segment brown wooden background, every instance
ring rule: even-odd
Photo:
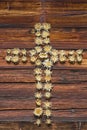
[[[0,130],[32,130],[36,129],[41,130],[49,129],[56,130],[87,130],[87,71],[87,51],[86,53],[87,45],[87,0],[0,0],[0,123]],[[35,23],[39,22],[48,22],[52,24],[51,37],[51,42],[52,46],[58,49],[76,49],[81,48],[85,49],[83,62],[82,65],[75,64],[75,65],[66,64],[64,65],[56,64],[53,71],[53,77],[52,81],[54,85],[53,96],[52,100],[53,104],[53,120],[56,122],[49,128],[44,124],[39,128],[32,123],[34,120],[32,112],[35,106],[34,100],[33,96],[35,91],[35,87],[34,83],[35,81],[32,68],[34,67],[29,63],[25,65],[24,64],[20,64],[16,66],[12,64],[10,65],[7,64],[4,59],[6,50],[8,48],[13,48],[15,47],[32,49],[35,46],[34,41],[34,34],[30,33]]]

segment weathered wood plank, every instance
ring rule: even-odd
[[[6,15],[7,15],[13,12],[14,14],[15,15],[16,15],[15,12],[21,11],[22,11],[22,13],[26,14],[26,10],[28,15],[29,14],[38,13],[41,9],[41,4],[40,0],[33,0],[31,1],[27,1],[23,2],[19,1],[3,1],[1,2],[0,0],[0,14],[4,12],[5,10]],[[18,13],[20,14],[21,12]],[[7,14],[6,12],[7,10]]]
[[[82,123],[81,126],[82,130],[86,130],[87,129],[87,125],[86,122]]]
[[[70,130],[74,130],[72,129],[77,130],[78,130],[78,123],[74,122],[76,123],[72,122],[73,123],[69,122],[65,122],[53,123],[52,126],[49,127],[43,123],[41,126],[42,127],[39,127],[29,122],[17,122],[19,123],[15,122],[17,123],[12,122],[8,123],[10,122],[1,122],[0,125],[0,129],[3,130],[20,130],[18,129],[26,130],[30,129],[35,130],[41,130],[39,129],[44,130],[44,129],[49,130],[51,129],[54,130],[52,129],[57,130],[62,130],[60,129],[65,130],[65,129]],[[82,129],[86,130],[87,126],[87,123],[82,123],[83,128],[81,129],[84,130]]]
[[[78,1],[72,0],[62,0],[62,2],[63,3],[81,3],[79,4],[83,3],[87,3],[87,1],[85,0],[76,0]],[[25,0],[26,1],[22,0],[0,0],[0,2],[14,2],[12,1],[16,2],[14,1],[19,2],[32,2],[33,1],[33,2],[37,1],[37,2],[41,0]],[[55,1],[53,0],[46,0],[43,2],[47,2],[45,1],[49,2],[53,2]],[[54,2],[61,2],[60,0],[58,1],[57,0]],[[41,1],[41,2],[42,2],[43,1]]]
[[[38,15],[33,14],[35,15],[25,16],[0,16],[0,27],[4,27],[3,26],[5,27],[8,26],[12,27],[16,26],[17,28],[19,25],[19,29],[21,27],[33,27],[34,24],[40,21],[40,17],[42,16]],[[6,26],[5,26],[5,25],[6,25]]]
[[[56,48],[61,49],[71,49],[82,48],[84,48],[82,49],[87,48],[87,33],[86,29],[82,28],[84,29],[65,28],[61,28],[57,29],[53,29],[51,30],[50,35],[51,45]],[[34,34],[31,33],[32,29],[31,28],[25,29],[17,29],[19,28],[14,29],[10,28],[12,29],[6,28],[8,29],[0,29],[0,48],[11,48],[15,47],[24,48],[33,48],[35,45],[34,40],[35,42],[35,38]]]
[[[1,69],[0,72],[0,83],[4,83],[6,82],[13,83],[17,82],[15,83],[21,83],[19,82],[26,83],[34,83],[35,81],[35,77],[33,73],[33,70],[31,69],[26,70],[28,69],[8,69],[10,70],[5,69]],[[71,84],[76,83],[82,83],[87,82],[87,70],[82,70],[84,69],[80,70],[73,70],[75,69],[71,70],[61,70],[57,69],[59,70],[53,70],[52,79],[52,83],[64,83],[62,84],[67,83],[73,83]],[[43,77],[46,77],[44,75],[43,73]],[[43,79],[42,81],[44,82],[44,78]]]
[[[72,122],[75,121],[73,122],[79,121],[83,121],[81,122],[87,121],[87,109],[82,109],[84,110],[80,109],[75,109],[74,111],[74,108],[72,112],[72,110],[63,110],[53,111],[53,119],[55,122],[64,121]],[[14,110],[10,111],[0,111],[0,121],[15,121],[13,120],[18,121],[25,121],[34,122],[35,119],[33,115],[33,110],[19,110],[21,111],[17,110]]]
[[[70,16],[71,15],[67,16],[69,15],[63,16],[59,15],[61,16],[59,16],[55,14],[56,15],[46,15],[46,18],[45,18],[47,22],[51,23],[53,26],[54,27],[56,28],[61,27],[87,27],[87,15],[85,14],[76,15],[74,14]]]
[[[54,14],[56,15],[45,15],[46,17],[45,16],[46,22],[52,23],[50,24],[54,25],[52,26],[56,28],[61,27],[87,27],[87,16],[86,14],[82,14],[78,15],[73,14],[73,17],[72,15],[70,16],[71,15],[67,16],[62,16],[61,14],[59,18],[58,15]],[[21,27],[19,26],[24,27],[33,27],[34,24],[41,21],[39,20],[43,17],[39,15],[35,15],[35,14],[31,16],[0,16],[0,27],[7,27],[5,26],[10,27],[8,26],[12,27],[16,26],[17,28],[18,26]]]
[[[77,3],[73,3],[73,1],[67,3],[67,1],[64,3],[60,1],[53,2],[55,1],[51,0],[53,1],[38,1],[38,0],[36,1],[22,2],[5,2],[5,1],[0,3],[1,8],[0,13],[0,27],[33,27],[33,24],[36,22],[44,21],[45,20],[53,24],[53,27],[87,27],[87,8],[87,4],[83,2],[83,4],[80,0],[79,2],[81,2],[80,4],[76,2]],[[44,5],[44,9],[45,11],[42,10],[42,5]],[[44,16],[44,18],[41,17]],[[44,15],[45,13],[45,17]]]
[[[87,7],[87,2],[82,1],[84,2],[78,1],[72,1],[74,0],[69,1],[65,2],[67,1],[58,1],[54,2],[53,0],[46,0],[44,3],[44,8],[46,13],[49,14],[58,14],[60,10],[62,12],[60,13],[66,14],[66,12],[69,13],[73,14],[74,13],[78,13],[79,15],[80,11],[86,11]],[[70,12],[67,12],[68,11]]]
[[[36,107],[35,103],[35,99],[27,98],[23,97],[22,99],[10,99],[13,97],[11,97],[6,99],[4,98],[0,98],[0,111],[3,110],[26,110],[24,109],[29,110],[34,110],[35,106]],[[52,110],[58,110],[63,109],[61,110],[70,109],[87,109],[87,99],[75,99],[69,98],[71,99],[57,99],[55,98],[51,100],[52,104]]]
[[[38,8],[34,7],[34,9],[30,9],[30,7],[28,7],[31,11],[31,12],[28,10],[17,10],[20,9],[20,7],[17,7],[19,9],[15,9],[11,10],[9,9],[10,10],[6,9],[0,10],[0,16],[29,16],[34,15],[32,16],[36,15],[40,15],[41,13],[40,7]],[[8,6],[6,7],[8,8]],[[12,8],[11,6],[10,8]],[[1,6],[2,8],[2,5]],[[15,8],[15,7],[14,6],[14,8]]]
[[[52,93],[52,99],[56,98],[56,99],[60,100],[58,99],[75,99],[75,98],[79,100],[82,99],[87,99],[87,83],[81,84],[81,83],[79,84],[54,84],[53,87],[54,87]],[[25,98],[34,99],[34,94],[36,90],[35,89],[35,84],[31,84],[19,83],[20,84],[16,83],[6,83],[2,84],[1,82],[0,87],[0,98],[4,97],[5,98],[9,98],[16,99]]]
[[[0,122],[0,129],[3,130],[19,130],[20,126],[19,128],[19,123],[9,122],[2,122],[4,123]]]
[[[35,0],[31,1],[25,1],[27,2],[19,1],[11,1],[11,2],[9,1],[5,2],[7,1],[3,1],[1,2],[0,0],[0,14],[5,14],[6,12],[6,15],[12,14],[17,15],[18,13],[18,15],[22,13],[23,14],[29,14],[36,13],[34,14],[38,13],[39,10],[43,11],[41,10],[42,8],[42,3],[44,4],[44,8],[46,13],[51,14],[55,14],[53,13],[58,14],[61,10],[62,12],[60,13],[64,14],[69,13],[69,14],[73,14],[74,12],[78,14],[79,12],[80,14],[82,10],[83,13],[86,13],[87,9],[87,3],[83,2],[79,3],[71,2],[55,1],[57,2],[51,1],[46,1],[42,2],[39,0]],[[70,12],[65,12],[68,11]],[[37,12],[35,12],[36,10]]]
[[[0,0],[0,2],[40,2],[40,0]],[[82,0],[84,1],[86,0]]]
[[[83,2],[87,3],[87,1],[85,0],[76,0],[78,1],[72,0],[61,0],[63,1],[59,0],[59,1],[56,0],[55,3],[57,2],[61,2],[62,4],[65,3],[85,3]],[[54,0],[45,0],[48,2],[53,2],[54,4]]]
[[[49,130],[54,130],[52,129],[57,130],[62,130],[60,129],[65,130],[65,129],[69,130],[73,130],[74,127],[74,130],[78,130],[78,123],[70,123],[72,122],[64,123],[66,122],[53,123],[53,125],[49,127],[44,124],[41,125],[41,127],[39,127],[29,122],[17,122],[19,123],[15,122],[17,123],[12,122],[8,123],[9,122],[4,122],[2,123],[1,121],[0,125],[0,129],[3,130],[20,130],[18,129],[26,130],[30,129],[35,130],[41,130],[39,129],[44,130],[44,129]],[[86,123],[82,126],[86,128],[87,127]],[[84,130],[86,130],[85,128]]]

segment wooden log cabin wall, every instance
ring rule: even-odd
[[[42,130],[46,129],[47,130],[51,129],[54,130],[87,130],[87,71],[87,14],[87,0],[0,0],[0,130]],[[34,47],[35,45],[34,41],[35,37],[32,31],[34,25],[39,22],[47,22],[52,25],[51,34],[50,39],[51,37],[51,44],[54,48],[67,50],[72,49],[80,49],[78,48],[84,49],[84,55],[82,64],[80,66],[79,64],[71,65],[68,63],[64,64],[56,64],[53,68],[53,72],[52,81],[54,85],[54,88],[52,92],[53,96],[52,100],[53,104],[52,108],[53,112],[53,119],[54,123],[49,127],[43,124],[39,127],[33,124],[33,120],[34,120],[32,112],[35,107],[34,95],[35,89],[35,79],[33,74],[33,70],[34,66],[31,63],[25,64],[20,63],[19,65],[9,64],[6,63],[5,58],[6,53],[6,49],[11,48],[16,48],[14,47],[30,49]]]

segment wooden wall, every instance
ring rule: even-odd
[[[87,14],[87,0],[0,0],[0,123],[0,130],[32,130],[36,129],[41,130],[49,129],[56,130],[87,130],[87,71]],[[51,45],[57,49],[76,49],[80,48],[85,49],[84,53],[83,62],[81,65],[76,64],[71,66],[68,62],[64,65],[56,64],[53,69],[53,77],[52,81],[54,85],[53,96],[52,100],[53,104],[53,120],[56,122],[49,128],[44,124],[39,128],[32,123],[34,120],[32,112],[35,106],[34,100],[35,84],[34,85],[35,79],[33,75],[33,70],[34,66],[30,63],[24,64],[20,63],[19,65],[7,64],[4,58],[6,54],[6,49],[15,47],[31,49],[35,46],[34,40],[35,36],[32,33],[32,28],[36,22],[48,22],[52,24],[51,37]]]

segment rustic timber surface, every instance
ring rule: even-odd
[[[0,130],[51,130],[49,129],[56,130],[87,130],[87,71],[87,0],[0,0]],[[19,65],[9,64],[5,62],[6,49],[9,48],[14,48],[14,47],[30,49],[35,46],[34,41],[35,37],[32,33],[32,30],[36,22],[47,22],[51,23],[52,27],[51,32],[51,44],[54,48],[59,49],[63,49],[67,50],[72,49],[80,49],[78,48],[84,49],[83,62],[81,65],[77,64],[71,65],[68,63],[62,65],[58,63],[53,67],[52,83],[54,84],[54,88],[52,93],[52,97],[51,101],[53,102],[52,111],[53,109],[53,119],[55,123],[50,127],[48,127],[44,124],[39,128],[35,125],[33,125],[34,118],[32,113],[35,106],[34,91],[35,93],[35,79],[33,74],[33,70],[34,66],[29,62],[25,64],[20,63]]]

